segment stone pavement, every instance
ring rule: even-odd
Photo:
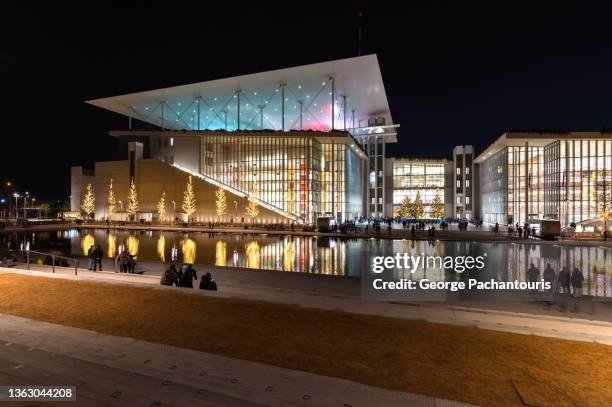
[[[0,382],[4,384],[27,385],[72,385],[77,387],[77,401],[79,406],[227,406],[408,406],[467,406],[467,404],[425,396],[381,389],[345,380],[225,357],[211,354],[104,334],[1,314],[0,323]],[[30,404],[10,403],[16,406]]]
[[[41,271],[0,268],[0,273],[4,272],[42,276],[64,279],[102,282],[106,283],[135,285],[163,290],[173,290],[179,293],[186,293],[253,300],[332,310],[342,310],[346,312],[406,319],[424,320],[429,322],[468,326],[506,332],[591,342],[612,345],[612,322],[598,321],[579,318],[571,318],[549,315],[539,315],[520,312],[504,311],[438,304],[419,304],[376,302],[367,302],[356,296],[320,291],[308,291],[285,288],[223,284],[218,292],[212,292],[174,287],[159,286],[159,276],[131,275],[107,272],[89,272],[82,269],[75,278],[73,269],[56,268],[57,272],[53,275],[47,271]],[[49,269],[42,266],[36,266],[41,270]]]

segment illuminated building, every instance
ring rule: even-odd
[[[111,177],[119,205],[112,220],[125,218],[125,198],[130,180],[134,178],[140,201],[140,218],[150,222],[156,218],[155,204],[164,192],[171,219],[181,218],[180,204],[187,176],[193,177],[198,208],[192,218],[197,221],[249,222],[244,209],[248,202],[255,202],[262,210],[253,222],[279,222],[314,223],[318,216],[329,216],[342,221],[364,216],[390,216],[391,202],[386,200],[385,187],[386,168],[384,159],[386,144],[396,142],[397,125],[393,124],[377,59],[375,54],[339,60],[88,101],[87,103],[127,116],[127,130],[111,130],[110,135],[128,143],[128,160],[96,163],[94,175],[75,167],[73,171],[71,204],[77,209],[84,180],[93,180],[96,197],[96,219],[106,219],[104,191]],[[214,194],[219,187],[227,192],[227,215],[220,219],[215,213]]]
[[[452,217],[452,183],[448,181],[452,172],[452,162],[445,159],[424,159],[402,158],[391,158],[392,166],[392,183],[393,187],[392,192],[393,212],[397,217],[397,212],[401,205],[403,200],[407,197],[413,203],[418,192],[423,202],[424,206],[425,218],[431,218],[431,204],[437,194],[445,205],[445,217]]]
[[[559,220],[563,226],[575,223],[579,227],[591,227],[600,231],[603,226],[602,216],[604,200],[610,208],[610,189],[612,182],[612,134],[601,132],[506,132],[476,158],[475,162],[479,165],[480,209],[483,222],[506,225],[535,223],[542,219]],[[609,229],[612,222],[608,221]]]

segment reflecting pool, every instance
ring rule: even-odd
[[[17,249],[23,244],[29,244],[30,249],[43,251],[56,250],[71,256],[85,255],[91,245],[101,245],[105,256],[112,258],[125,248],[140,261],[170,261],[256,269],[359,277],[361,270],[370,269],[374,256],[393,256],[397,253],[412,255],[439,256],[477,256],[486,255],[486,267],[481,278],[494,278],[499,281],[526,281],[525,272],[531,263],[543,271],[548,262],[557,273],[562,267],[581,269],[585,278],[583,291],[585,295],[612,297],[612,248],[599,245],[561,245],[552,243],[444,241],[369,239],[352,239],[258,234],[194,233],[147,231],[127,231],[96,229],[71,230],[18,233],[6,233],[0,236],[2,247]],[[408,273],[403,270],[394,270],[394,276],[416,280],[427,278],[434,281],[456,279],[457,275],[441,268],[432,267],[421,269],[414,273]]]

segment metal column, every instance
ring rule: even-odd
[[[281,122],[282,126],[281,131],[285,131],[285,88],[286,84],[285,83],[281,83]]]
[[[240,130],[240,90],[238,90],[236,91],[237,97],[237,130]]]
[[[335,102],[334,104],[335,96],[335,81],[334,77],[330,77],[331,85],[331,99],[332,117],[331,130],[335,130]]]
[[[342,95],[343,101],[343,129],[346,130],[346,95]]]
[[[161,128],[163,132],[164,130],[164,106],[165,102],[163,101],[160,102],[161,106]]]

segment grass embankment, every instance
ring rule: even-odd
[[[518,392],[533,405],[612,406],[612,347],[601,345],[497,332],[472,328],[320,310],[243,300],[219,298],[136,287],[5,274],[0,276],[0,313],[8,314],[101,332],[203,351],[331,376],[340,377],[379,387],[412,392],[484,405],[522,405]]]

